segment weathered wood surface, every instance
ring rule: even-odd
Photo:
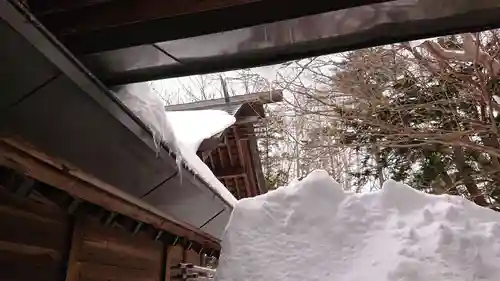
[[[188,225],[182,223],[163,214],[162,216],[147,208],[143,207],[116,195],[110,192],[110,190],[120,191],[118,188],[101,181],[68,163],[60,159],[54,158],[19,140],[11,138],[4,138],[0,140],[0,163],[10,167],[19,171],[30,177],[65,191],[75,197],[95,204],[103,207],[111,211],[128,216],[136,220],[152,225],[157,228],[198,243],[207,249],[219,250],[220,246],[217,240],[209,235]],[[133,201],[133,197],[128,199]]]
[[[184,254],[184,262],[186,263],[190,263],[196,265],[201,265],[201,257],[199,253],[191,249],[185,249]]]
[[[64,279],[64,275],[69,237],[69,219],[65,214],[56,208],[38,203],[26,198],[16,197],[0,187],[0,281],[59,281]]]
[[[177,279],[173,277],[179,275],[181,271],[179,269],[173,268],[184,260],[184,249],[179,245],[172,246],[172,245],[167,247],[166,252],[167,250],[165,263],[166,263],[165,281],[173,281],[177,280]]]
[[[148,237],[134,236],[125,230],[100,224],[99,222],[89,218],[77,218],[74,229],[71,253],[69,263],[67,281],[138,281],[160,281],[163,259],[163,244]]]

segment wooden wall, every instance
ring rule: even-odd
[[[69,239],[69,220],[67,215],[62,212],[55,206],[50,206],[10,194],[0,187],[0,281],[64,281]]]
[[[196,265],[202,265],[201,261],[202,261],[200,253],[190,249],[184,248],[179,245],[171,245],[167,247],[165,264],[166,262],[166,274],[165,281],[172,281],[181,280],[177,277],[181,274],[181,270],[175,267],[180,263],[190,263]]]
[[[88,218],[80,218],[75,222],[68,270],[67,281],[160,281],[162,276],[163,244],[148,237],[141,237],[140,233],[135,236],[121,229],[103,225],[98,222]]]
[[[178,269],[174,268],[175,266],[184,261],[183,253],[184,249],[179,245],[172,246],[172,245],[167,247],[166,252],[166,270],[165,281],[175,281],[176,279],[175,277],[179,275],[182,272]]]
[[[90,218],[78,218],[75,223],[73,234],[67,277],[66,281],[166,281],[175,280],[180,271],[171,268],[182,262],[201,265],[201,255],[188,247],[179,245],[166,246],[161,242],[152,240],[150,237],[140,236],[144,233],[139,233],[134,236],[123,229],[106,226]]]
[[[122,224],[105,224],[84,206],[74,215],[67,215],[68,206],[64,207],[41,196],[20,196],[0,186],[0,281],[168,281],[175,281],[180,272],[173,267],[182,262],[201,265],[202,261],[199,251],[191,250],[191,243],[179,238],[174,242],[164,235],[165,241],[155,241],[155,236],[145,231],[132,232]]]

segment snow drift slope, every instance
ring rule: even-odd
[[[330,280],[341,281],[423,281],[436,280],[459,281],[500,280],[500,214],[477,206],[459,197],[426,195],[394,181],[386,182],[382,190],[376,193],[360,194],[345,193],[338,184],[323,171],[315,171],[301,182],[254,198],[240,200],[235,207],[222,242],[222,253],[217,273],[217,281],[286,281]]]

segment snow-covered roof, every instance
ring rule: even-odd
[[[221,110],[236,118],[236,123],[222,133],[204,141],[198,150],[198,154],[204,162],[229,191],[238,199],[255,196],[267,191],[261,165],[255,133],[254,123],[265,117],[263,105],[283,101],[282,91],[276,90],[268,91],[234,96],[228,96],[224,98],[167,106],[166,110],[178,111],[212,109]]]
[[[220,238],[234,206],[239,198],[254,196],[263,192],[264,182],[252,123],[264,116],[263,104],[282,100],[281,92],[275,91],[239,96],[221,100],[212,100],[177,106],[178,111],[171,111],[171,107],[165,108],[163,102],[147,84],[134,84],[116,89],[116,95],[151,131],[159,150],[167,147],[177,164],[176,171],[162,186],[161,191],[157,191],[145,198],[180,220],[186,220],[196,224],[200,229]],[[214,153],[218,160],[224,156],[216,154],[225,149],[239,154],[232,156],[237,168],[241,171],[236,174],[226,174],[228,170],[232,172],[231,166],[215,166],[208,160]],[[215,211],[217,199],[225,205],[207,222],[199,224],[204,211],[210,212]],[[213,145],[199,147],[211,139]],[[173,167],[169,166],[164,169],[171,171]],[[226,142],[232,134],[233,139]],[[231,161],[225,159],[226,164]],[[231,147],[230,143],[237,145]]]
[[[174,150],[179,158],[179,161],[183,161],[191,171],[205,181],[217,193],[227,202],[232,206],[236,203],[236,199],[216,177],[213,173],[197,155],[197,151],[202,141],[211,137],[223,131],[230,126],[235,123],[235,118],[224,111],[218,110],[195,110],[191,111],[182,111],[166,112],[166,118],[171,127],[174,136],[175,142]]]
[[[196,178],[183,167],[179,170],[167,146],[167,140],[159,141],[168,135],[161,123],[166,120],[164,106],[148,96],[148,91],[143,96],[121,102],[57,42],[31,14],[16,1],[0,1],[0,18],[5,20],[4,25],[12,28],[2,29],[3,38],[12,43],[1,47],[8,54],[14,45],[16,50],[6,61],[5,86],[10,90],[5,99],[9,117],[2,124],[2,131],[5,136],[14,136],[30,147],[28,155],[41,161],[41,165],[55,172],[60,170],[65,176],[69,172],[90,187],[95,200],[88,200],[109,210],[116,210],[105,196],[109,195],[124,204],[126,209],[116,212],[126,215],[131,213],[140,214],[138,219],[145,223],[151,223],[150,216],[156,218],[160,228],[168,233],[196,243],[214,245],[221,234],[232,208],[219,195],[215,195],[202,180]],[[65,181],[57,184],[57,179],[53,185],[62,189],[69,188]],[[156,147],[150,133],[155,133]],[[32,162],[29,169],[39,164]],[[55,72],[58,79],[52,79]],[[23,102],[16,103],[21,97]],[[44,81],[44,88],[39,86]],[[41,93],[31,95],[25,93]],[[131,106],[125,107],[123,103]]]
[[[166,144],[176,158],[178,166],[178,170],[181,171],[181,167],[185,167],[196,176],[200,178],[206,185],[230,207],[234,206],[236,199],[232,195],[217,179],[210,170],[196,154],[197,150],[204,139],[207,139],[221,132],[234,123],[235,121],[234,117],[226,112],[218,110],[202,110],[180,111],[176,112],[170,111],[166,111],[162,100],[145,84],[134,84],[117,90],[117,95],[121,101],[149,127],[158,145],[162,143]]]

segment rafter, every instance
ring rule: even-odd
[[[223,169],[217,170],[215,170],[214,173],[218,179],[228,179],[237,177],[241,177],[246,175],[245,171],[243,167],[228,167]]]

